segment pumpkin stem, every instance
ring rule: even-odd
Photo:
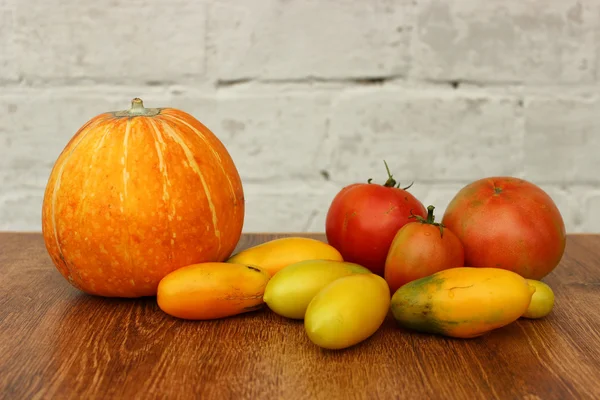
[[[161,109],[155,108],[146,108],[144,107],[142,99],[135,97],[131,102],[131,109],[127,110],[115,112],[114,115],[118,117],[125,117],[146,116],[154,116],[160,113]]]
[[[130,113],[136,115],[143,115],[145,110],[142,99],[138,98],[134,98],[131,103],[131,106]]]

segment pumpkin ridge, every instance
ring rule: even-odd
[[[166,121],[161,121],[166,133],[169,133],[174,141],[181,147],[190,165],[190,167],[198,176],[204,189],[209,208],[211,213],[214,232],[217,239],[218,245],[217,253],[220,253],[221,247],[221,233],[219,229],[215,206],[213,202],[204,177],[190,149],[179,135]]]
[[[123,142],[123,156],[121,160],[121,164],[123,165],[123,195],[121,198],[121,212],[124,213],[124,204],[127,198],[128,193],[127,192],[127,183],[129,178],[127,169],[128,149],[128,142],[129,136],[131,129],[131,119],[126,120],[126,124]]]
[[[110,133],[111,129],[114,125],[114,123],[108,122],[100,138],[96,143],[93,149],[90,167],[87,172],[82,188],[82,196],[80,200],[79,224],[80,227],[86,215],[86,206],[88,203],[87,198],[90,174],[92,170],[92,166],[96,163],[97,155],[98,152],[104,143],[105,139]],[[110,121],[111,118],[107,118],[106,121]]]
[[[127,118],[126,123],[123,144],[123,156],[120,163],[123,165],[123,195],[121,198],[121,213],[125,215],[125,210],[130,208],[126,206],[128,199],[127,184],[129,180],[129,172],[127,171],[128,151],[128,146],[129,138],[132,128],[131,124],[132,118]],[[131,248],[131,224],[127,222],[125,230],[127,234],[127,246],[124,246],[123,251],[127,258],[129,267],[132,271],[134,267],[130,250]]]
[[[156,138],[155,145],[156,150],[159,161],[159,169],[162,174],[164,178],[163,187],[163,200],[166,202],[169,198],[169,194],[166,186],[171,186],[167,171],[167,167],[164,161],[164,156],[162,148],[166,147],[163,137],[155,123],[151,120],[146,120],[151,127]],[[174,216],[169,215],[170,219]]]
[[[161,148],[167,146],[156,124],[151,118],[147,120],[149,126],[151,127],[156,138],[155,145],[159,161],[159,169],[164,177],[163,182],[163,200],[166,206],[168,204],[169,194],[167,186],[171,185],[168,175],[167,168]],[[173,220],[175,212],[175,207],[173,202],[170,202],[167,218],[167,224],[169,227],[169,231],[172,231],[172,226],[171,221]],[[174,253],[173,249],[174,241],[171,240],[170,260],[174,259]]]
[[[75,142],[63,159],[58,170],[56,179],[54,185],[51,200],[51,215],[52,227],[56,243],[60,258],[68,270],[69,272],[69,281],[79,288],[79,286],[74,280],[72,276],[73,274],[73,270],[65,258],[59,241],[56,219],[56,206],[57,194],[60,187],[62,176],[66,165],[75,150],[93,129],[101,123],[109,119],[109,116],[105,115],[99,116],[96,121],[90,121],[90,123],[80,129],[75,137],[79,136],[79,140]],[[84,281],[83,280],[78,270],[74,270],[76,271],[80,281]]]
[[[202,132],[186,121],[182,119],[175,115],[172,114],[162,113],[163,119],[169,119],[169,117],[178,122],[183,124],[189,128],[204,142],[206,146],[211,152],[215,157],[223,173],[227,180],[233,196],[233,200],[237,203],[237,199],[233,185],[222,163],[221,157],[218,154],[210,144],[208,140]]]

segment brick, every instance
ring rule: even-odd
[[[597,117],[600,112],[600,101],[596,100],[576,99],[532,99],[525,104],[525,166],[526,176],[538,182],[558,182],[566,183],[587,182],[600,183],[600,159],[597,152],[600,147],[600,122]]]
[[[15,60],[16,55],[15,50],[15,41],[14,32],[15,26],[14,22],[15,0],[0,0],[0,82],[14,81],[18,80],[18,72]]]
[[[212,3],[209,13],[209,57],[211,73],[222,80],[232,80],[245,78],[284,79],[297,79],[309,77],[330,78],[385,76],[405,73],[407,69],[407,59],[410,28],[411,0],[381,0],[369,1],[335,0],[323,1],[277,0],[265,0],[258,2],[243,2],[231,0]]]
[[[294,181],[276,185],[271,183],[259,184],[244,184],[246,204],[246,214],[244,228],[244,232],[325,232],[325,217],[331,201],[338,189],[334,185],[324,184],[309,184],[299,181]]]
[[[418,2],[417,20],[412,47],[413,64],[411,71],[416,77],[444,80],[473,80],[490,82],[499,81],[534,83],[573,83],[593,81],[596,58],[596,36],[598,12],[598,4],[594,2],[573,0],[555,1],[535,0],[531,1],[511,0],[501,2],[425,0]]]
[[[163,1],[153,0],[135,0],[119,3],[109,0],[69,2],[50,0],[42,2],[21,1],[17,7],[17,24],[19,43],[19,66],[25,78],[30,80],[84,78],[105,81],[133,82],[154,81],[173,81],[186,76],[202,76],[204,69],[206,12],[204,3],[180,0],[170,1],[167,7]]]
[[[278,180],[283,181],[291,179],[307,177],[318,177],[319,170],[315,161],[326,133],[326,124],[329,108],[329,96],[316,93],[262,93],[258,90],[245,93],[236,93],[214,97],[205,97],[187,94],[182,94],[174,97],[172,102],[173,106],[189,112],[206,125],[223,142],[233,159],[243,180],[259,181]]]
[[[395,177],[404,186],[413,181],[467,181],[491,175],[501,174],[518,175],[522,172],[523,154],[523,133],[518,100],[509,96],[488,97],[474,94],[462,94],[432,90],[387,89],[355,91],[339,98],[332,112],[329,139],[322,151],[330,153],[319,158],[325,163],[320,167],[329,170],[333,180],[342,182],[361,181],[371,178],[382,184],[387,177],[383,163],[385,159]]]

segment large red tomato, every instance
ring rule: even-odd
[[[501,268],[514,271],[525,278],[539,280],[551,272],[558,264],[564,252],[566,241],[565,227],[561,214],[550,196],[537,186],[527,181],[512,177],[492,177],[478,180],[462,188],[449,203],[442,220],[443,224],[457,235],[465,247],[465,266]]]
[[[344,260],[362,265],[378,275],[383,276],[387,253],[394,237],[400,228],[406,224],[416,220],[409,218],[411,213],[426,218],[427,212],[422,203],[404,188],[400,188],[388,170],[388,179],[383,185],[371,183],[356,183],[345,187],[336,195],[331,204],[326,219],[326,231],[327,241],[341,253]]]

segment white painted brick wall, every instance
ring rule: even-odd
[[[600,0],[489,0],[375,0],[295,0],[109,1],[80,2],[21,0],[0,0],[0,230],[40,230],[42,194],[51,168],[62,148],[81,125],[100,112],[127,108],[132,97],[141,96],[149,107],[173,106],[191,113],[211,128],[230,150],[243,178],[247,202],[246,231],[323,231],[326,213],[332,198],[344,185],[373,178],[378,182],[385,180],[384,158],[403,185],[415,181],[410,191],[441,215],[453,195],[469,181],[489,175],[506,174],[527,178],[543,187],[557,203],[571,232],[600,232],[600,85],[599,78]]]

